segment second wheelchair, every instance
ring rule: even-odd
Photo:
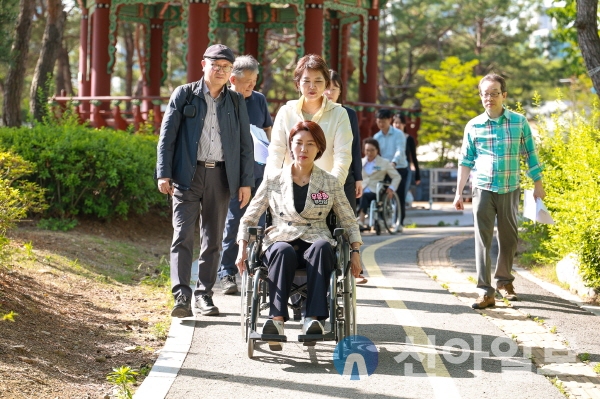
[[[367,225],[370,229],[374,229],[377,235],[380,235],[383,229],[385,229],[391,234],[397,233],[400,229],[401,224],[400,222],[401,214],[400,201],[398,196],[395,191],[390,197],[386,192],[389,185],[390,184],[382,181],[377,183],[377,187],[375,199],[370,202]]]

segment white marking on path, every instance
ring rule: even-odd
[[[435,394],[435,398],[446,399],[461,399],[460,393],[433,344],[429,339],[419,322],[399,297],[399,295],[388,282],[375,260],[375,252],[382,247],[392,244],[403,239],[418,237],[422,235],[403,235],[386,240],[380,243],[368,246],[362,253],[362,259],[364,266],[368,273],[370,279],[378,289],[389,291],[384,295],[394,299],[385,299],[388,306],[393,312],[408,337],[412,337],[413,344],[431,347],[435,353],[434,355],[434,361],[423,361],[433,356],[419,356],[420,360]]]

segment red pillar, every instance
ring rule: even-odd
[[[341,77],[343,82],[348,82],[350,78],[349,63],[348,55],[349,53],[349,47],[351,32],[351,24],[347,24],[342,26],[342,42],[340,45],[340,69]],[[345,104],[347,97],[347,90],[342,93],[343,98],[342,99]]]
[[[111,4],[111,0],[96,0],[96,8],[94,12],[92,52],[93,54],[91,68],[91,96],[110,96],[110,91],[111,77],[108,72],[109,54],[108,50],[109,44],[109,12]],[[92,113],[91,118],[94,126],[99,127],[105,125],[104,119],[99,114],[100,109],[104,110],[108,110],[110,105],[106,100],[101,106],[92,105]]]
[[[363,73],[363,69],[361,67],[359,91],[359,102],[376,103],[377,99],[378,46],[379,22],[379,8],[369,9],[368,16],[368,39],[366,59],[367,59],[366,71],[367,75],[365,81]],[[363,110],[363,115],[360,128],[362,138],[369,137],[372,133],[374,126],[374,116],[372,110]]]
[[[150,18],[150,46],[151,50],[150,55],[150,61],[149,78],[144,87],[144,96],[160,96],[160,86],[163,74],[162,67],[163,28],[164,20],[157,18]],[[160,128],[161,114],[160,107],[160,103],[156,102],[148,101],[147,106],[148,110],[152,109],[154,114],[154,123],[157,130]]]
[[[330,21],[331,25],[330,38],[330,68],[337,71],[339,73],[341,72],[339,67],[340,43],[339,39],[340,27],[340,22],[339,18],[332,18]]]
[[[89,10],[85,7],[81,9],[82,15],[80,23],[80,35],[79,58],[78,86],[78,96],[90,96],[90,81],[88,75],[88,46],[89,24]],[[81,102],[79,109],[80,113],[88,114],[90,107],[88,102]]]
[[[144,84],[143,91],[144,96],[160,96],[160,83],[163,75],[162,66],[163,29],[164,20],[157,18],[150,18],[150,57],[148,79]],[[147,109],[152,109],[152,102],[147,102]]]
[[[252,55],[255,59],[259,59],[258,51],[259,41],[259,24],[254,22],[246,22],[245,25],[245,54]]]
[[[199,80],[203,75],[201,63],[205,51],[209,44],[208,34],[209,30],[209,0],[189,0],[188,27],[188,43],[187,66],[187,83]]]
[[[305,54],[312,54],[323,55],[323,27],[324,17],[323,0],[307,0],[305,3],[306,10],[305,17],[305,39],[304,46]]]

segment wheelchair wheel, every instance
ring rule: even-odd
[[[252,359],[253,357],[254,350],[255,346],[255,339],[248,339],[247,342],[248,346],[247,347],[247,353],[249,358]]]
[[[252,282],[248,273],[248,270],[245,270],[242,275],[241,292],[241,305],[240,322],[242,331],[242,335],[246,341],[248,340],[250,315],[251,311],[252,301]]]
[[[350,281],[352,277],[350,273],[349,256],[350,252],[349,243],[345,240],[340,247],[338,256],[342,271],[341,278],[336,281],[334,293],[336,297],[336,313],[335,311],[336,319],[336,340],[338,343],[351,333],[351,318],[349,314],[348,301],[351,297],[349,291],[350,287]]]
[[[382,219],[386,228],[390,234],[394,234],[399,231],[401,214],[400,207],[400,201],[397,194],[395,192],[390,200],[387,195],[384,196],[381,214]]]

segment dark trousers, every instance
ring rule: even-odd
[[[200,215],[200,236],[201,246],[200,250],[198,279],[194,294],[199,295],[212,295],[212,289],[216,280],[223,231],[230,195],[225,168],[205,168],[198,165],[189,190],[181,191],[176,188],[173,197],[173,224],[174,232],[170,257],[170,271],[172,291],[175,298],[180,294],[191,296],[190,282],[195,230],[196,224]]]
[[[268,277],[270,304],[270,317],[283,316],[285,321],[289,320],[288,301],[296,269],[306,269],[307,278],[306,316],[316,317],[320,320],[328,319],[329,313],[327,302],[327,296],[330,278],[335,262],[334,249],[327,240],[319,240],[311,244],[298,239],[291,242],[276,242],[268,248],[263,256],[263,261],[268,267]]]
[[[241,209],[237,195],[230,199],[223,235],[222,248],[222,254],[220,264],[218,271],[218,278],[221,279],[226,276],[234,276],[239,272],[235,263],[239,248],[236,240],[239,228],[240,221],[247,209],[248,205]],[[255,176],[255,186],[251,191],[253,196],[263,179],[265,165],[261,165],[255,162],[255,166],[254,170]],[[264,226],[265,222],[265,214],[259,219],[259,225]]]
[[[398,168],[397,170],[401,177],[401,181],[399,185],[396,190],[398,196],[400,201],[401,217],[401,225],[404,225],[404,221],[406,212],[405,208],[406,206],[406,195],[407,183],[409,186],[408,177],[408,168]]]
[[[347,179],[345,184],[344,185],[344,191],[348,200],[349,203],[354,213],[355,211],[355,214],[357,209],[356,190],[356,183],[353,177],[348,179]]]
[[[376,193],[372,192],[363,192],[363,194],[361,198],[360,199],[359,205],[359,209],[363,211],[365,215],[369,215],[369,211],[371,202],[376,199]]]

